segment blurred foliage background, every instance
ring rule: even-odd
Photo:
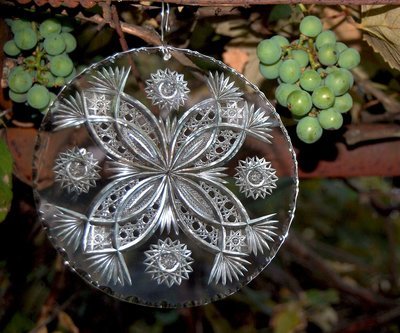
[[[399,72],[388,64],[382,56],[374,52],[362,38],[362,9],[358,6],[313,6],[309,7],[310,12],[320,17],[326,26],[334,29],[340,39],[361,51],[362,63],[355,73],[356,81],[352,94],[356,102],[343,131],[326,136],[320,143],[307,147],[293,139],[299,157],[301,182],[296,215],[289,237],[275,259],[253,282],[231,297],[202,307],[172,310],[148,308],[121,302],[91,288],[65,266],[50,244],[37,218],[32,193],[30,167],[35,131],[43,115],[26,108],[14,108],[3,92],[0,99],[2,109],[3,135],[14,158],[13,199],[8,215],[0,227],[0,331],[6,333],[147,332],[151,333],[172,332],[269,332],[274,333],[309,332],[400,332],[400,162],[399,130]],[[166,39],[171,45],[190,48],[224,61],[241,72],[273,101],[274,84],[264,80],[258,72],[255,49],[260,40],[276,33],[295,39],[296,27],[301,15],[295,6],[281,5],[240,7],[171,7],[170,31]],[[77,66],[85,66],[124,49],[159,43],[160,5],[149,2],[102,3],[72,8],[52,6],[45,1],[34,3],[4,1],[0,7],[3,17],[24,17],[31,20],[57,15],[73,18],[78,45],[74,55]],[[1,165],[10,178],[9,154],[1,152]],[[293,122],[284,110],[278,109],[290,133]],[[1,43],[11,35],[2,21]],[[384,9],[391,15],[399,16],[396,6]],[[378,145],[383,153],[379,156],[370,155]],[[2,68],[8,64],[1,53]],[[11,189],[9,182],[0,188]],[[375,158],[382,163],[368,163]],[[355,130],[360,132],[354,141]],[[390,58],[391,66],[397,66]]]

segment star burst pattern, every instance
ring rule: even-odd
[[[264,198],[267,194],[271,194],[272,190],[276,188],[276,181],[278,180],[275,169],[271,168],[271,163],[262,158],[258,158],[257,156],[252,158],[247,157],[245,161],[239,161],[239,166],[235,168],[237,172],[235,176],[236,180],[236,185],[240,187],[240,191],[246,195],[246,197],[253,197],[253,199]]]
[[[175,284],[180,285],[183,280],[188,280],[189,274],[194,270],[190,267],[194,260],[191,257],[191,252],[185,244],[181,244],[178,240],[173,241],[169,238],[163,240],[159,239],[157,243],[150,245],[150,250],[144,252],[146,257],[144,262],[147,267],[146,267],[145,271],[151,274],[152,278],[159,284],[165,283],[169,288]]]
[[[158,229],[161,233],[178,235],[182,231],[192,241],[190,246],[200,246],[215,258],[207,282],[224,285],[238,280],[246,273],[252,255],[264,252],[274,240],[276,226],[275,213],[251,219],[245,207],[226,185],[226,164],[238,153],[248,135],[264,143],[270,143],[272,129],[268,114],[263,108],[256,108],[242,97],[242,91],[222,73],[210,73],[205,79],[210,96],[180,114],[169,112],[166,117],[158,117],[138,100],[125,93],[124,88],[130,71],[123,68],[104,68],[92,76],[89,87],[61,101],[53,111],[55,130],[81,125],[85,126],[98,146],[107,156],[107,183],[96,195],[84,214],[58,207],[57,234],[61,235],[74,233],[74,245],[81,239],[82,248],[100,283],[131,284],[131,277],[123,253],[131,249],[139,249]],[[192,263],[191,252],[185,245],[167,238],[152,245],[145,253],[146,270],[159,284],[176,285],[189,278]],[[182,74],[166,69],[159,70],[146,81],[146,91],[153,104],[161,110],[177,110],[188,97],[189,90]],[[274,171],[265,159],[253,158],[240,163],[237,179],[239,187],[255,198],[263,196],[274,187],[276,179]],[[85,150],[76,149],[56,161],[57,177],[65,177],[65,167],[75,161],[75,156],[85,172],[84,182],[64,180],[72,188],[86,189],[83,184],[92,184],[97,177],[95,163]],[[69,220],[62,224],[62,216]]]
[[[86,149],[74,147],[66,152],[60,153],[55,162],[54,173],[55,171],[55,181],[60,183],[62,188],[66,188],[69,193],[74,192],[78,194],[89,192],[90,188],[95,186],[97,181],[100,177],[99,172],[100,168],[98,165],[98,161],[94,159],[92,152],[87,152]]]
[[[169,111],[176,110],[186,102],[190,91],[187,87],[187,83],[184,79],[183,75],[168,69],[164,70],[158,70],[155,74],[151,74],[151,79],[146,81],[147,86],[145,90],[148,96],[152,101],[154,105],[158,105],[161,109]]]

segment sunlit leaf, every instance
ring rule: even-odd
[[[274,333],[292,333],[301,331],[305,327],[306,323],[305,314],[303,309],[301,305],[297,302],[289,302],[289,303],[278,305],[274,314],[271,319],[271,324]]]
[[[400,7],[395,5],[364,5],[362,8],[362,16],[361,27],[364,32],[364,38],[375,51],[381,54],[384,59],[388,62],[391,67],[400,70]]]

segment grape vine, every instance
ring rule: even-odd
[[[25,103],[31,107],[42,112],[46,112],[51,102],[56,96],[54,92],[60,87],[72,79],[76,74],[76,70],[69,54],[76,49],[77,42],[74,36],[70,32],[73,30],[70,24],[63,24],[58,20],[54,18],[46,19],[40,24],[22,19],[5,19],[13,34],[13,38],[5,43],[3,47],[4,53],[9,57],[15,60],[15,65],[9,72],[7,81],[9,90],[9,98],[16,103]]]
[[[337,130],[343,125],[343,114],[352,109],[353,101],[349,92],[354,82],[353,76],[350,70],[356,67],[360,62],[360,55],[356,49],[348,47],[343,43],[337,41],[335,33],[330,30],[323,31],[321,20],[315,16],[308,15],[301,20],[299,28],[300,32],[300,38],[290,43],[286,37],[276,35],[260,42],[257,48],[257,55],[260,61],[259,70],[266,79],[277,79],[279,84],[275,92],[277,103],[289,109],[293,117],[297,121],[296,134],[301,141],[310,144],[320,140],[324,130]]]

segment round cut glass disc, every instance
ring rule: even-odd
[[[86,281],[110,295],[126,301],[152,306],[171,307],[200,305],[230,295],[249,282],[271,261],[287,235],[294,213],[297,191],[297,167],[294,152],[288,135],[273,107],[261,92],[241,75],[217,60],[192,51],[167,47],[148,47],[118,54],[89,67],[62,90],[44,120],[39,132],[34,164],[37,205],[49,238],[68,264]]]

